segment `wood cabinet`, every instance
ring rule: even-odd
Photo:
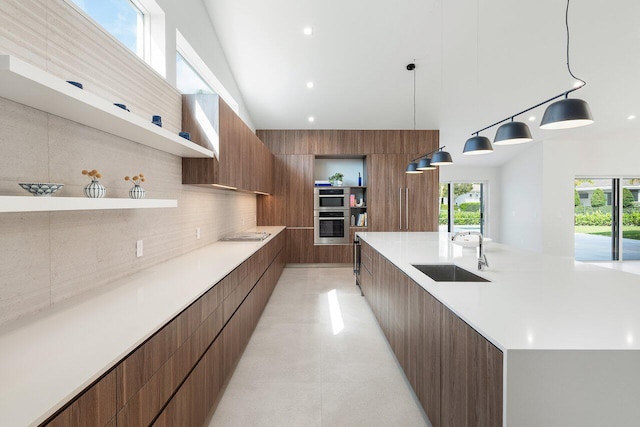
[[[436,231],[438,226],[438,171],[434,170],[414,175],[404,173],[407,165],[417,154],[372,154],[370,158],[369,183],[368,188],[369,212],[369,226],[372,231]]]
[[[358,280],[365,297],[376,317],[398,361],[430,420],[433,426],[453,427],[464,426],[502,426],[502,383],[503,356],[502,352],[381,255],[363,240],[361,248],[361,267]]]
[[[484,426],[488,427],[502,425],[502,394],[503,353],[448,309],[443,309],[442,344],[442,407],[441,418],[443,426]]]
[[[314,155],[274,155],[273,180],[274,188],[271,196],[259,198],[257,204],[257,219],[258,225],[284,225],[288,227],[313,227],[313,198],[314,180],[313,175]]]
[[[192,141],[214,151],[218,157],[210,159],[183,158],[183,184],[206,185],[214,185],[270,194],[273,190],[272,182],[273,156],[269,150],[232,109],[217,95],[203,94],[195,95],[183,95],[183,130],[190,133]]]
[[[287,262],[292,263],[309,264],[309,263],[332,264],[352,263],[353,257],[353,245],[314,245],[314,232],[313,228],[289,228],[287,231]]]
[[[285,263],[285,233],[281,232],[173,319],[116,365],[109,373],[82,393],[62,410],[44,424],[55,426],[127,426],[160,425],[201,426],[216,404],[224,383],[231,375],[283,270]]]

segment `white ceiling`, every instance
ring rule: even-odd
[[[324,0],[204,0],[230,66],[252,119],[257,129],[413,129],[413,74],[404,68],[410,62],[416,62],[416,129],[441,129],[441,141],[459,165],[499,165],[528,146],[494,147],[494,154],[482,156],[461,156],[462,148],[470,133],[571,88],[574,82],[566,70],[564,14],[566,3],[561,0],[518,1],[510,0]],[[571,96],[588,100],[597,123],[584,128],[564,131],[540,131],[538,127],[544,106],[518,119],[525,120],[532,114],[536,119],[530,126],[536,140],[563,138],[599,138],[640,138],[640,3],[636,0],[572,0],[570,14],[572,71],[589,84]],[[302,31],[308,24],[314,28],[313,36],[305,36]],[[482,134],[492,139],[495,133],[494,128]],[[307,90],[306,82],[312,80],[317,86]],[[633,121],[626,120],[631,113],[639,117]],[[307,116],[315,116],[315,123],[308,123]]]

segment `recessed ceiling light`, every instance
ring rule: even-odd
[[[534,116],[530,116],[528,120],[531,121],[533,121],[537,118]]]
[[[313,28],[309,26],[303,29],[303,33],[306,35],[312,35],[313,33]]]
[[[315,85],[314,82],[310,81],[306,83],[307,88],[311,89],[314,88]]]
[[[634,115],[629,115],[628,118],[628,120],[633,120],[637,117]]]
[[[309,122],[314,122],[315,120],[316,119],[312,116],[309,116],[308,119]]]

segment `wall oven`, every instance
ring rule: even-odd
[[[316,187],[314,190],[314,210],[326,210],[349,209],[350,187]]]
[[[323,244],[350,244],[349,217],[349,209],[334,209],[332,210],[314,210],[314,244],[318,245]]]

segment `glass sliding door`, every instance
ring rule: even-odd
[[[574,187],[574,227],[575,259],[579,261],[619,261],[621,252],[620,241],[620,178],[580,178],[575,180]]]
[[[463,231],[476,231],[484,234],[485,230],[485,184],[476,182],[450,182],[450,183],[440,183],[440,231],[458,232]]]
[[[640,176],[633,178],[623,178],[620,185],[621,189],[620,202],[622,210],[622,218],[621,225],[622,237],[621,260],[640,260],[640,205],[639,201],[640,183]]]

